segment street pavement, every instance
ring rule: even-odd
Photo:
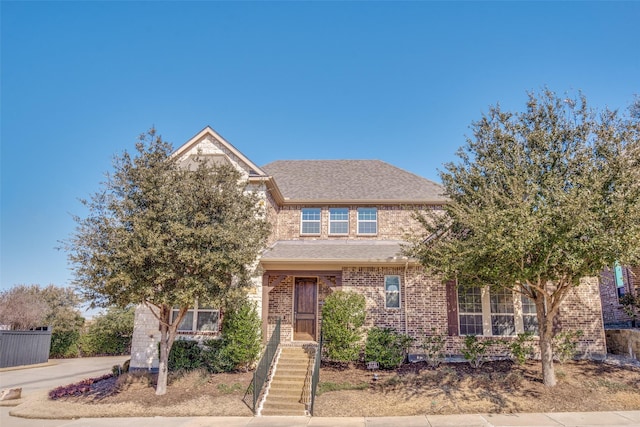
[[[479,414],[461,415],[440,415],[384,417],[178,417],[85,418],[70,420],[27,419],[9,416],[11,407],[0,406],[0,427],[207,427],[211,426],[232,427],[296,427],[300,426],[317,427],[450,427],[455,426],[478,427],[587,427],[633,426],[640,427],[640,411],[623,411],[572,413]],[[111,372],[112,366],[123,363],[128,356],[51,360],[48,364],[18,369],[0,369],[0,389],[16,387],[23,387],[23,397],[36,390],[49,389]]]

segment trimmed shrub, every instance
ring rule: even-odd
[[[326,298],[322,311],[323,348],[328,359],[340,362],[352,362],[358,359],[361,348],[360,342],[363,336],[362,329],[365,319],[365,296],[351,292],[335,291]]]
[[[221,355],[223,363],[229,362],[234,368],[246,371],[250,369],[254,363],[258,360],[262,347],[261,338],[261,329],[262,323],[256,309],[256,304],[246,299],[242,299],[229,306],[222,322],[222,342]]]
[[[168,360],[168,367],[169,371],[178,371],[183,370],[187,371],[196,369],[202,366],[202,356],[201,358],[202,349],[197,341],[185,340],[177,340],[173,343]]]
[[[413,341],[411,337],[400,333],[391,328],[382,328],[374,327],[369,330],[365,347],[365,362],[378,361],[380,369],[393,369],[399,366],[404,360],[407,352]]]
[[[226,353],[223,349],[224,343],[222,339],[213,339],[202,342],[203,347],[201,352],[202,364],[210,373],[220,373],[233,371],[235,368],[234,362],[230,360]]]

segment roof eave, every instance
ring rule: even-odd
[[[282,205],[325,205],[329,204],[344,205],[362,205],[366,204],[377,205],[442,205],[447,203],[447,200],[402,200],[380,199],[295,199],[283,198]]]
[[[291,268],[302,269],[302,267],[316,269],[324,269],[328,270],[335,269],[340,269],[344,267],[381,266],[396,266],[415,265],[419,263],[415,258],[399,257],[394,257],[389,259],[298,259],[287,259],[283,258],[275,259],[261,259],[260,263],[264,269],[276,269]]]

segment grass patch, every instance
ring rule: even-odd
[[[332,382],[320,382],[318,385],[317,395],[321,395],[321,394],[334,391],[351,390],[365,390],[369,388],[369,384],[365,382],[362,382],[354,384],[349,382],[336,383]]]
[[[221,383],[217,385],[218,392],[219,391],[223,394],[233,394],[237,392],[242,391],[244,388],[242,384],[238,383],[234,383],[230,385],[224,384],[225,383]]]

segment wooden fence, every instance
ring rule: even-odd
[[[19,331],[0,330],[0,368],[42,363],[46,363],[48,360],[51,342],[51,330]]]

